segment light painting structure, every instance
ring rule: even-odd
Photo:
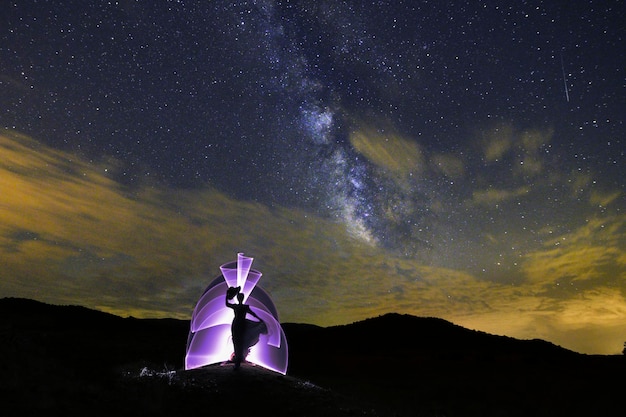
[[[233,352],[231,325],[234,316],[232,310],[225,305],[226,293],[229,287],[241,287],[241,291],[244,295],[243,303],[248,304],[267,326],[267,333],[260,335],[259,342],[252,347],[246,361],[286,375],[288,360],[288,347],[284,332],[279,322],[276,307],[267,292],[257,285],[262,273],[251,268],[253,258],[245,256],[240,252],[236,261],[224,264],[220,268],[222,274],[211,282],[197,302],[192,315],[185,359],[185,369],[192,369],[229,360]]]

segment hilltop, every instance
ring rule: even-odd
[[[186,371],[182,367],[189,326],[186,320],[124,318],[76,306],[55,306],[24,299],[0,299],[0,390],[7,395],[2,407],[4,415],[46,414],[81,415],[180,415],[189,412],[247,414],[269,409],[275,416],[340,416],[353,415],[376,416],[545,416],[580,416],[616,414],[623,411],[621,381],[626,369],[626,362],[622,356],[592,356],[579,354],[541,340],[521,340],[469,330],[441,319],[389,314],[342,326],[325,327],[296,323],[283,323],[289,346],[290,366],[285,376],[248,364],[237,373],[227,364]]]

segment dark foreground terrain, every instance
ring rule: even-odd
[[[626,361],[623,356],[599,356],[581,355],[540,340],[525,341],[468,330],[439,319],[392,314],[348,325],[325,328],[289,323],[283,325],[289,344],[290,365],[286,377],[246,363],[238,372],[228,364],[219,364],[196,370],[184,371],[182,367],[189,325],[188,321],[123,318],[75,306],[54,306],[24,299],[0,299],[0,416],[51,415],[129,416],[210,415],[337,416],[594,416],[624,415],[626,408],[622,399]]]

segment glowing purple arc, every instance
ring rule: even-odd
[[[222,274],[211,282],[198,301],[192,314],[185,358],[185,369],[192,369],[229,360],[233,351],[231,333],[231,324],[233,317],[233,312],[225,306],[225,296],[227,288],[240,286],[244,295],[244,300],[267,325],[268,332],[260,336],[258,343],[251,348],[247,361],[282,374],[286,374],[288,362],[288,349],[285,334],[279,322],[276,307],[268,294],[257,284],[262,274],[251,268],[253,258],[238,253],[237,261],[224,264],[220,267]]]

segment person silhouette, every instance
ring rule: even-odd
[[[250,347],[258,342],[260,334],[267,333],[267,327],[261,318],[251,309],[249,305],[243,303],[244,295],[241,291],[241,287],[231,287],[227,290],[225,302],[226,307],[233,309],[234,313],[234,318],[231,325],[231,329],[234,352],[233,360],[234,364],[234,369],[238,369],[242,361],[244,361],[248,353]],[[258,322],[246,319],[248,314],[256,318]],[[238,304],[228,302],[237,295]]]

